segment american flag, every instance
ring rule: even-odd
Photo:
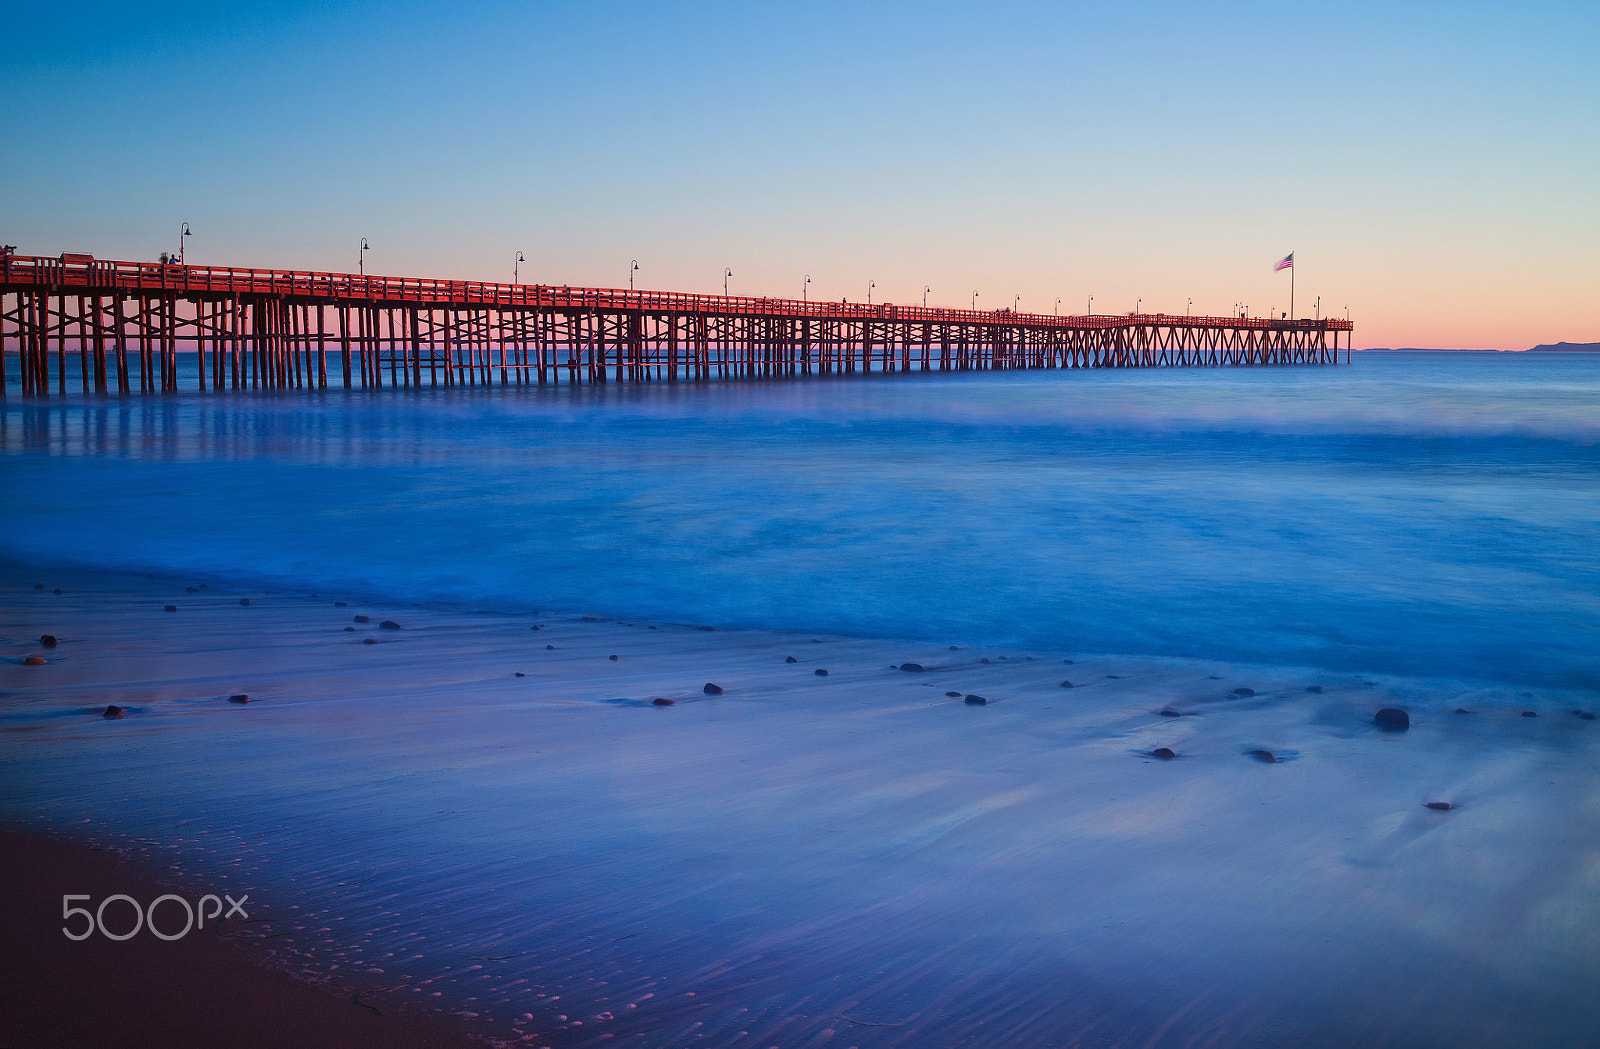
[[[1293,253],[1291,253],[1275,264],[1274,268],[1274,272],[1293,267]]]

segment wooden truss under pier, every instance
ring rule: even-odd
[[[102,261],[78,254],[52,258],[0,255],[0,365],[17,357],[23,395],[81,392],[153,393],[180,389],[179,347],[197,363],[185,369],[184,387],[213,390],[605,383],[1054,368],[1207,367],[1338,363],[1341,335],[1348,360],[1349,321],[1137,315],[1072,317],[755,298]],[[13,381],[0,367],[0,394]]]

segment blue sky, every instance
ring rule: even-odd
[[[1288,309],[1287,275],[1270,272],[1276,258],[1297,251],[1297,312],[1350,306],[1360,345],[1513,346],[1555,339],[1600,339],[1600,3],[1578,4],[780,4],[80,4],[47,18],[32,8],[11,13],[1,51],[10,115],[0,145],[0,237],[27,252],[90,251],[103,257],[148,258],[175,246],[178,223],[192,223],[191,262],[352,270],[360,237],[370,239],[369,272],[508,280],[519,249],[528,281],[618,285],[638,258],[641,287],[717,291],[726,266],[735,292],[796,296],[807,273],[815,298],[881,299],[967,305],[976,289],[980,304],[1063,312],[1149,310]]]

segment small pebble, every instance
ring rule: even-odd
[[[657,697],[651,700],[653,705],[662,707],[675,705],[675,701],[671,699],[662,697]]]
[[[540,630],[542,628],[538,625],[534,625],[530,627],[531,630],[536,631]]]
[[[47,588],[41,583],[35,583],[35,589],[41,591],[45,590]],[[153,576],[150,576],[146,578],[153,578]]]
[[[969,694],[964,697],[965,704],[970,705],[987,705],[987,698],[977,695]]]
[[[711,695],[722,694],[724,690],[719,686],[713,683],[707,682],[703,688],[703,693]]]
[[[233,694],[228,697],[228,701],[233,703],[244,704],[249,702],[249,698],[248,694]]]
[[[948,697],[953,698],[961,698],[962,693],[955,691],[948,691],[944,694]]]
[[[1306,688],[1307,693],[1315,693],[1319,694],[1323,692],[1323,687],[1319,685],[1313,685]]]
[[[391,620],[385,620],[380,623],[380,629],[393,630],[398,630],[403,628],[396,622]]]
[[[1428,809],[1439,811],[1448,811],[1453,809],[1453,804],[1445,802],[1430,802],[1425,805]]]
[[[348,603],[341,601],[334,601],[334,607],[348,607]]]
[[[1071,681],[1067,680],[1061,682],[1059,687],[1064,688],[1071,688],[1075,687]]]
[[[948,646],[948,650],[954,651],[959,650],[960,647],[953,645]]]
[[[585,615],[581,617],[581,621],[586,622],[598,622],[603,621],[598,617]]]
[[[342,629],[347,632],[354,632],[355,627],[351,626],[347,626]]]
[[[819,668],[813,671],[816,676],[828,676],[829,672],[825,669]]]
[[[697,629],[704,631],[714,631],[716,627],[707,625],[697,626]]]
[[[1155,749],[1151,752],[1151,756],[1159,759],[1168,760],[1175,758],[1176,756],[1175,752],[1166,747],[1160,747]]]
[[[108,705],[101,716],[108,719],[112,719],[123,718],[125,711],[120,706],[112,705]]]
[[[654,625],[649,625],[648,628],[653,630],[658,629],[658,627]]]
[[[1180,712],[1167,708],[1169,709],[1163,709],[1159,712],[1160,716],[1167,717],[1178,717],[1182,716]]]
[[[526,677],[525,673],[521,672],[514,672],[514,677]]]
[[[1574,711],[1576,717],[1585,720],[1595,720],[1596,716],[1595,713],[1587,711]]]
[[[239,598],[239,605],[249,607],[252,603],[251,599],[247,598]]]
[[[59,595],[63,592],[59,587],[53,590],[53,594]]]
[[[1470,714],[1473,712],[1465,708],[1459,708],[1459,707],[1454,710],[1454,713],[1459,715]]]
[[[1106,675],[1107,679],[1115,679],[1119,680],[1122,679],[1122,675]]]
[[[1217,675],[1209,675],[1209,680],[1221,680],[1221,677]]]
[[[980,659],[980,663],[985,664],[989,664],[991,661],[986,657]]]
[[[1074,665],[1074,661],[1070,659],[1065,659],[1062,661],[1064,665]]]
[[[190,593],[194,593],[198,592],[197,588],[193,586],[186,587],[186,592]]]
[[[1533,694],[1530,692],[1525,692],[1520,694],[1520,698],[1533,698]]]
[[[1254,696],[1256,694],[1254,690],[1246,687],[1232,689],[1232,694],[1237,696],[1246,697]]]
[[[170,613],[174,613],[178,611],[177,606],[173,605],[166,605],[163,610]]]
[[[921,664],[915,663],[904,663],[899,666],[900,670],[907,672],[921,672],[925,669]]]
[[[370,645],[375,645],[380,643],[378,639],[371,637],[363,638],[363,644]]]
[[[610,661],[618,661],[618,656],[613,654],[608,657]]]
[[[792,656],[787,656],[785,660],[786,664],[793,664],[798,662],[797,658]]]
[[[1392,708],[1386,708],[1378,711],[1374,716],[1374,724],[1386,731],[1407,731],[1410,725],[1409,716],[1405,711]]]
[[[1522,711],[1520,716],[1527,718],[1534,718],[1538,716],[1535,711],[1527,710]]]
[[[35,656],[28,656],[23,659],[23,664],[33,666],[46,665],[47,661],[43,657]]]
[[[353,621],[357,623],[366,623],[370,621],[368,616],[358,614],[358,615],[353,616]]]
[[[1270,751],[1262,749],[1247,751],[1248,756],[1251,756],[1264,763],[1277,763],[1279,759]]]
[[[41,636],[39,640],[40,644],[46,647],[55,647],[58,643],[58,639],[52,635],[45,634]]]
[[[556,646],[552,644],[547,644],[546,647],[547,650],[554,650]]]
[[[822,643],[821,639],[813,639],[812,638],[811,643]]]

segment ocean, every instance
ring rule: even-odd
[[[0,431],[7,482],[0,556],[24,563],[99,567],[357,592],[392,600],[664,618],[718,625],[1328,666],[1345,670],[1483,678],[1560,687],[1600,688],[1600,354],[1362,353],[1342,367],[986,373],[787,382],[179,396],[125,400],[6,401]]]

